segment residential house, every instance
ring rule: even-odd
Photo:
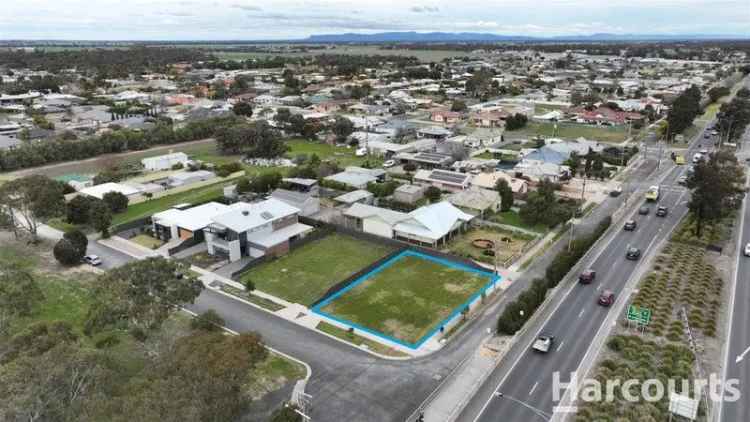
[[[499,193],[496,191],[472,186],[468,189],[456,192],[448,196],[446,200],[460,209],[470,214],[484,216],[486,212],[493,213],[500,210],[501,200]]]
[[[513,177],[507,173],[502,171],[494,171],[492,172],[482,172],[479,174],[474,176],[471,181],[471,185],[483,189],[494,190],[499,180],[506,180],[514,194],[522,196],[528,193],[529,185],[527,180]]]
[[[205,204],[190,208],[183,206],[177,206],[167,210],[152,215],[151,219],[154,236],[166,242],[176,239],[186,240],[192,238],[203,241],[204,237],[203,229],[212,223],[212,218],[230,211],[230,206],[215,202],[210,202]]]
[[[505,121],[508,117],[508,113],[501,111],[488,111],[486,112],[482,112],[472,113],[469,118],[471,123],[477,127],[490,128],[495,128],[504,127]]]
[[[432,110],[430,120],[434,122],[445,124],[455,124],[461,121],[461,113],[445,110]]]
[[[16,148],[22,144],[22,141],[12,137],[0,134],[0,150],[11,150]]]
[[[448,202],[441,202],[421,207],[409,213],[404,213],[387,209],[356,203],[343,214],[349,226],[369,233],[384,237],[397,239],[435,247],[439,244],[444,243],[456,233],[464,229],[474,217],[460,210]]]
[[[414,204],[418,201],[423,198],[425,189],[424,186],[415,184],[403,184],[396,188],[393,195],[394,200],[398,202],[409,204]]]
[[[227,256],[230,261],[234,262],[246,257],[256,258],[268,255],[275,256],[281,256],[289,251],[290,242],[303,237],[313,230],[313,227],[299,223],[298,218],[300,210],[276,199],[272,198],[258,203],[249,203],[241,202],[231,205],[229,211],[211,218],[212,222],[205,230],[205,237],[209,254]]]
[[[199,170],[197,171],[186,171],[174,174],[168,177],[168,184],[173,187],[177,187],[212,179],[216,177],[215,173],[205,170]]]
[[[464,173],[442,170],[418,170],[414,176],[413,182],[427,186],[434,186],[444,191],[456,192],[466,189],[470,186],[472,175]]]
[[[314,179],[292,178],[286,178],[282,180],[282,187],[275,190],[271,193],[270,197],[281,201],[300,210],[299,215],[306,217],[316,214],[320,211],[320,205],[318,181]]]
[[[423,152],[413,153],[403,152],[395,155],[394,158],[402,163],[411,163],[424,168],[445,168],[450,166],[455,161],[452,156],[453,155],[435,152]]]
[[[368,183],[385,181],[386,177],[386,171],[382,169],[369,169],[353,166],[345,168],[345,171],[332,175],[326,177],[325,180],[336,182],[357,189],[366,189]]]
[[[356,203],[366,204],[371,205],[374,201],[374,194],[366,190],[355,190],[338,196],[332,199],[336,202],[343,205],[350,206]]]
[[[180,152],[166,154],[158,156],[145,158],[141,160],[143,167],[148,171],[170,170],[176,164],[186,165],[189,161],[187,154]]]

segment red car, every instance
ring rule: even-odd
[[[606,290],[600,294],[598,301],[598,304],[602,306],[608,307],[612,305],[615,301],[615,295],[612,291]]]
[[[579,277],[579,282],[583,284],[589,284],[594,280],[596,276],[596,272],[592,269],[588,269],[581,273]]]

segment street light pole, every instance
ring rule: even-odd
[[[553,416],[545,412],[540,409],[535,407],[530,404],[518,399],[500,392],[495,392],[493,396],[500,398],[505,398],[513,402],[521,405],[530,410],[539,417],[546,421],[551,421],[552,417]]]

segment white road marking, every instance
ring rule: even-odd
[[[596,289],[598,292],[601,288],[601,284],[598,284],[596,288]]]
[[[564,343],[564,341],[560,343],[557,348],[556,351],[560,351],[561,350]]]
[[[750,348],[749,346],[746,350],[739,355],[738,355],[736,359],[736,363],[737,363],[741,362],[744,358],[745,355],[749,352],[750,352]]]
[[[534,391],[538,385],[539,382],[536,382],[531,389],[528,394],[529,395],[531,395]]]
[[[585,311],[585,309],[582,309],[578,316],[578,318],[581,318]]]

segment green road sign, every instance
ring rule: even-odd
[[[647,308],[640,308],[634,305],[629,305],[627,312],[627,319],[644,325],[650,323],[651,318],[652,314],[651,310]]]

